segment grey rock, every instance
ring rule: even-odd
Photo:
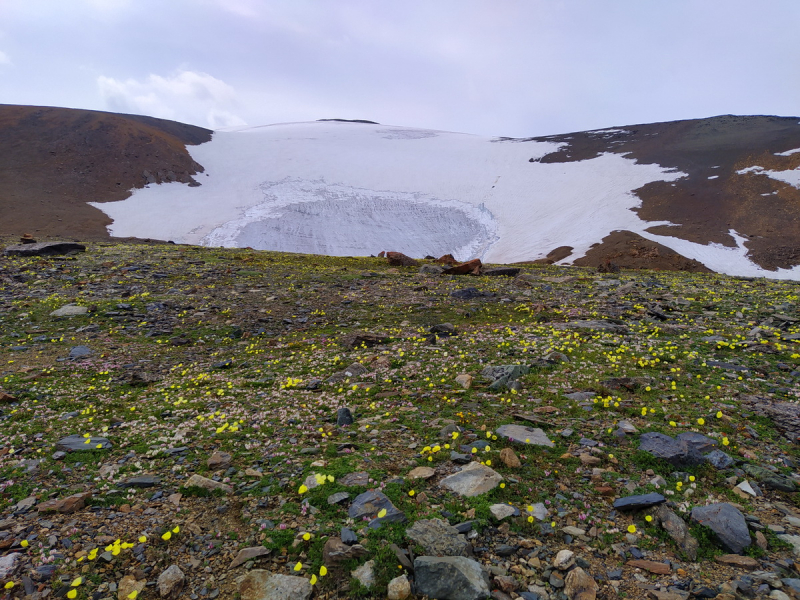
[[[340,531],[340,537],[343,543],[349,545],[353,545],[357,543],[358,539],[355,533],[350,529],[346,527],[342,527]]]
[[[561,570],[566,570],[570,568],[575,562],[575,557],[574,552],[568,549],[564,549],[559,551],[553,560],[552,564],[554,568]]]
[[[665,502],[666,498],[662,495],[657,493],[650,493],[643,495],[637,495],[620,498],[614,501],[613,506],[616,510],[625,511],[634,510],[647,508]]]
[[[501,520],[519,513],[519,511],[511,505],[499,503],[491,505],[489,509],[494,518],[498,520]]]
[[[527,514],[532,516],[539,521],[543,521],[547,519],[549,515],[549,511],[546,506],[542,503],[537,503],[529,506],[533,509],[531,510],[526,509]]]
[[[796,492],[797,486],[793,480],[786,476],[769,470],[759,466],[749,464],[743,466],[743,471],[767,487],[781,491],[788,492]]]
[[[356,486],[365,487],[369,485],[369,473],[364,471],[362,472],[357,472],[349,473],[338,480],[340,484],[346,487],[352,487]]]
[[[197,474],[193,474],[184,483],[184,487],[199,487],[204,489],[213,490],[219,489],[229,494],[233,492],[233,488],[229,485],[201,476]]]
[[[82,345],[72,347],[68,355],[68,359],[72,360],[76,360],[89,357],[94,353],[88,346]]]
[[[329,495],[326,502],[330,505],[338,504],[345,501],[350,497],[349,493],[345,492],[339,492]]]
[[[423,547],[426,553],[433,556],[467,556],[468,543],[464,535],[460,534],[456,528],[439,519],[432,519],[428,520],[419,520],[406,530],[406,535],[413,541]]]
[[[86,250],[86,246],[78,243],[70,242],[41,242],[37,243],[26,243],[13,245],[6,247],[5,254],[11,256],[52,256],[83,252]]]
[[[350,365],[344,369],[343,374],[348,378],[356,378],[360,377],[368,372],[368,369],[360,363],[356,362]]]
[[[355,519],[359,519],[366,518],[370,519],[369,528],[375,528],[379,527],[381,523],[400,522],[406,522],[407,519],[404,513],[395,507],[387,496],[381,492],[376,490],[370,490],[361,494],[355,498],[348,511],[348,517]],[[378,517],[378,514],[384,509],[387,511],[383,517]]]
[[[311,596],[313,590],[309,580],[303,577],[275,574],[265,570],[255,569],[236,580],[241,600],[308,600]]]
[[[567,399],[578,402],[582,402],[593,398],[596,396],[596,392],[585,391],[583,392],[575,392],[564,395]]]
[[[112,448],[111,442],[105,438],[93,436],[86,438],[79,434],[75,434],[61,439],[56,444],[55,449],[61,451],[68,452],[75,451],[98,450],[104,450]]]
[[[502,480],[502,476],[489,467],[477,462],[472,462],[460,471],[441,480],[439,485],[461,496],[473,497],[487,492],[495,488]]]
[[[445,269],[443,266],[439,265],[425,264],[420,267],[419,273],[429,275],[440,275]]]
[[[73,304],[69,304],[62,307],[51,312],[49,316],[56,317],[71,317],[75,316],[84,315],[88,313],[88,307]]]
[[[740,554],[751,544],[750,534],[743,514],[731,504],[725,503],[718,503],[706,506],[696,507],[692,510],[691,516],[692,520],[710,528],[715,534],[723,547],[733,553]]]
[[[730,467],[736,462],[733,458],[723,451],[716,449],[705,455],[706,461],[719,471]]]
[[[19,553],[11,553],[4,556],[0,557],[0,579],[7,579],[13,574],[18,564],[21,554]]]
[[[215,451],[209,458],[207,461],[207,466],[212,470],[226,469],[231,466],[233,457],[229,453],[221,451]]]
[[[185,581],[185,577],[183,572],[178,566],[173,564],[160,574],[157,581],[157,585],[159,592],[160,598],[174,599],[179,597],[183,589]]]
[[[353,416],[349,408],[345,407],[340,407],[337,411],[337,426],[347,426],[353,424],[354,421]]]
[[[369,588],[373,587],[375,584],[375,574],[374,572],[375,560],[370,560],[351,572],[351,576],[358,580],[364,587]]]
[[[540,446],[553,447],[554,444],[542,429],[513,424],[508,424],[500,427],[496,430],[496,434],[513,442],[529,445],[536,445]]]
[[[800,557],[800,535],[778,534],[778,538],[792,546],[794,555]]]
[[[414,568],[417,594],[440,600],[483,600],[490,595],[490,582],[489,577],[478,562],[464,557],[439,557],[421,556],[414,561]]]
[[[330,537],[326,542],[323,549],[323,563],[328,567],[337,567],[348,561],[366,556],[368,552],[362,545],[354,543],[350,544],[345,543],[342,539],[335,537]]]
[[[154,475],[143,475],[130,478],[119,484],[122,488],[144,488],[153,487],[161,483],[161,478]]]
[[[691,534],[688,526],[684,520],[665,505],[658,506],[654,513],[662,526],[691,561],[696,560],[699,545],[697,541]]]
[[[704,462],[705,458],[700,450],[707,447],[709,453],[713,448],[695,438],[685,438],[683,433],[676,438],[656,432],[649,432],[641,435],[639,450],[648,452],[654,456],[665,460],[674,466],[678,467],[697,466]]]
[[[255,547],[244,548],[239,551],[229,567],[229,569],[235,568],[245,563],[250,560],[270,554],[271,550],[263,546],[257,546]]]

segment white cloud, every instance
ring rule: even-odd
[[[151,73],[144,82],[133,79],[121,80],[103,76],[98,77],[97,82],[100,93],[107,108],[112,111],[140,114],[202,125],[213,129],[246,125],[245,121],[236,115],[235,110],[238,104],[235,90],[228,84],[206,73],[191,71],[182,71],[172,76],[165,77]]]
[[[13,64],[10,58],[5,52],[1,51],[0,52],[0,65],[11,65]]]

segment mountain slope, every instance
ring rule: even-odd
[[[414,256],[453,254],[461,260],[477,257],[490,262],[546,261],[555,249],[570,248],[557,262],[596,266],[612,260],[624,266],[717,271],[742,275],[800,279],[800,140],[799,118],[726,116],[523,139],[495,138],[340,120],[284,124],[215,132],[145,117],[53,109],[0,107],[0,151],[17,148],[25,135],[36,142],[20,156],[0,163],[0,208],[16,217],[0,225],[5,234],[37,229],[48,235],[97,236],[107,224],[110,235],[169,239],[179,242],[337,255],[367,255],[390,249]],[[171,170],[181,184],[159,185]],[[63,146],[53,156],[48,151],[55,136]],[[33,200],[46,200],[38,214],[30,209]],[[146,181],[144,171],[161,175]]]
[[[0,105],[0,212],[3,216],[0,233],[18,235],[27,231],[38,236],[65,236],[85,239],[108,237],[106,228],[112,222],[104,213],[86,203],[122,200],[131,195],[131,190],[147,184],[146,172],[156,181],[174,180],[190,183],[193,175],[202,170],[185,149],[186,144],[199,144],[210,140],[212,132],[197,127],[149,117],[59,108]]]

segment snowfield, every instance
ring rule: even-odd
[[[339,255],[368,255],[391,249],[416,257],[453,253],[460,261],[478,257],[485,262],[506,263],[542,258],[557,246],[572,246],[575,252],[562,263],[570,263],[614,230],[631,230],[724,273],[800,279],[800,269],[775,272],[761,270],[745,257],[745,249],[707,246],[645,232],[646,228],[667,222],[644,222],[631,209],[641,205],[634,191],[653,181],[673,181],[686,175],[657,165],[646,165],[610,152],[589,160],[567,163],[530,162],[558,149],[559,143],[507,140],[429,130],[343,122],[313,122],[284,124],[215,132],[210,142],[187,149],[206,170],[195,177],[203,186],[193,187],[178,183],[153,185],[137,190],[125,201],[93,204],[113,219],[110,235],[146,237],[185,243]],[[621,130],[600,130],[598,134],[625,133]]]

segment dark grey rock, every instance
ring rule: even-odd
[[[439,557],[421,556],[414,561],[414,569],[417,593],[437,600],[485,600],[490,594],[490,578],[478,562],[464,557]]]
[[[351,412],[349,408],[345,407],[340,407],[337,411],[337,426],[345,426],[353,424],[354,420]]]
[[[749,464],[742,467],[745,473],[752,477],[767,487],[781,491],[788,492],[796,492],[797,486],[792,479],[784,475],[769,470],[759,466]]]
[[[129,488],[144,488],[153,487],[161,483],[161,478],[153,475],[142,475],[127,479],[127,480],[119,484],[120,487]]]
[[[466,300],[471,299],[487,296],[491,296],[491,293],[481,292],[477,288],[471,287],[462,289],[456,290],[450,293],[450,296],[453,298]]]
[[[686,555],[691,560],[696,560],[699,545],[697,541],[691,534],[688,526],[684,520],[665,505],[658,506],[654,513],[662,526]]]
[[[663,503],[666,499],[663,495],[656,493],[651,493],[643,495],[637,495],[620,498],[614,501],[613,506],[616,510],[625,511],[648,508],[655,505]]]
[[[654,456],[665,460],[674,466],[679,467],[696,466],[701,464],[706,460],[697,448],[697,444],[689,444],[687,441],[676,439],[664,434],[656,432],[649,432],[641,435],[639,450],[648,452]]]
[[[745,548],[750,546],[751,540],[748,528],[743,514],[733,506],[727,503],[718,503],[706,506],[696,507],[692,510],[691,516],[692,520],[710,528],[715,534],[723,547],[733,553],[741,554]]]
[[[731,467],[736,461],[728,454],[720,450],[714,450],[705,455],[706,461],[718,470],[722,470]]]
[[[108,439],[94,436],[87,438],[79,434],[74,434],[58,441],[55,446],[56,450],[67,452],[75,451],[98,450],[103,450],[112,448],[112,444]]]
[[[340,533],[340,538],[344,544],[349,545],[353,545],[357,543],[358,539],[355,533],[350,529],[346,527],[342,527]]]
[[[88,346],[81,345],[71,348],[67,359],[74,360],[90,357],[94,352]]]
[[[330,505],[338,504],[346,501],[350,497],[349,493],[345,492],[339,492],[329,495],[326,502]]]
[[[407,519],[404,513],[395,507],[386,495],[376,490],[370,490],[361,494],[355,498],[348,511],[348,517],[355,519],[361,519],[366,518],[370,519],[369,528],[375,528],[380,527],[381,523],[400,522],[406,522]],[[386,510],[384,517],[377,517],[382,510]]]
[[[86,246],[77,243],[69,242],[41,242],[30,244],[19,244],[6,247],[5,254],[11,256],[47,256],[64,255],[70,253],[85,252]]]
[[[456,464],[467,464],[471,461],[471,457],[469,454],[465,454],[459,453],[455,451],[451,451],[450,460]]]
[[[468,541],[457,529],[441,519],[431,519],[429,520],[419,520],[406,530],[406,536],[424,548],[426,553],[435,556],[467,556]]]

